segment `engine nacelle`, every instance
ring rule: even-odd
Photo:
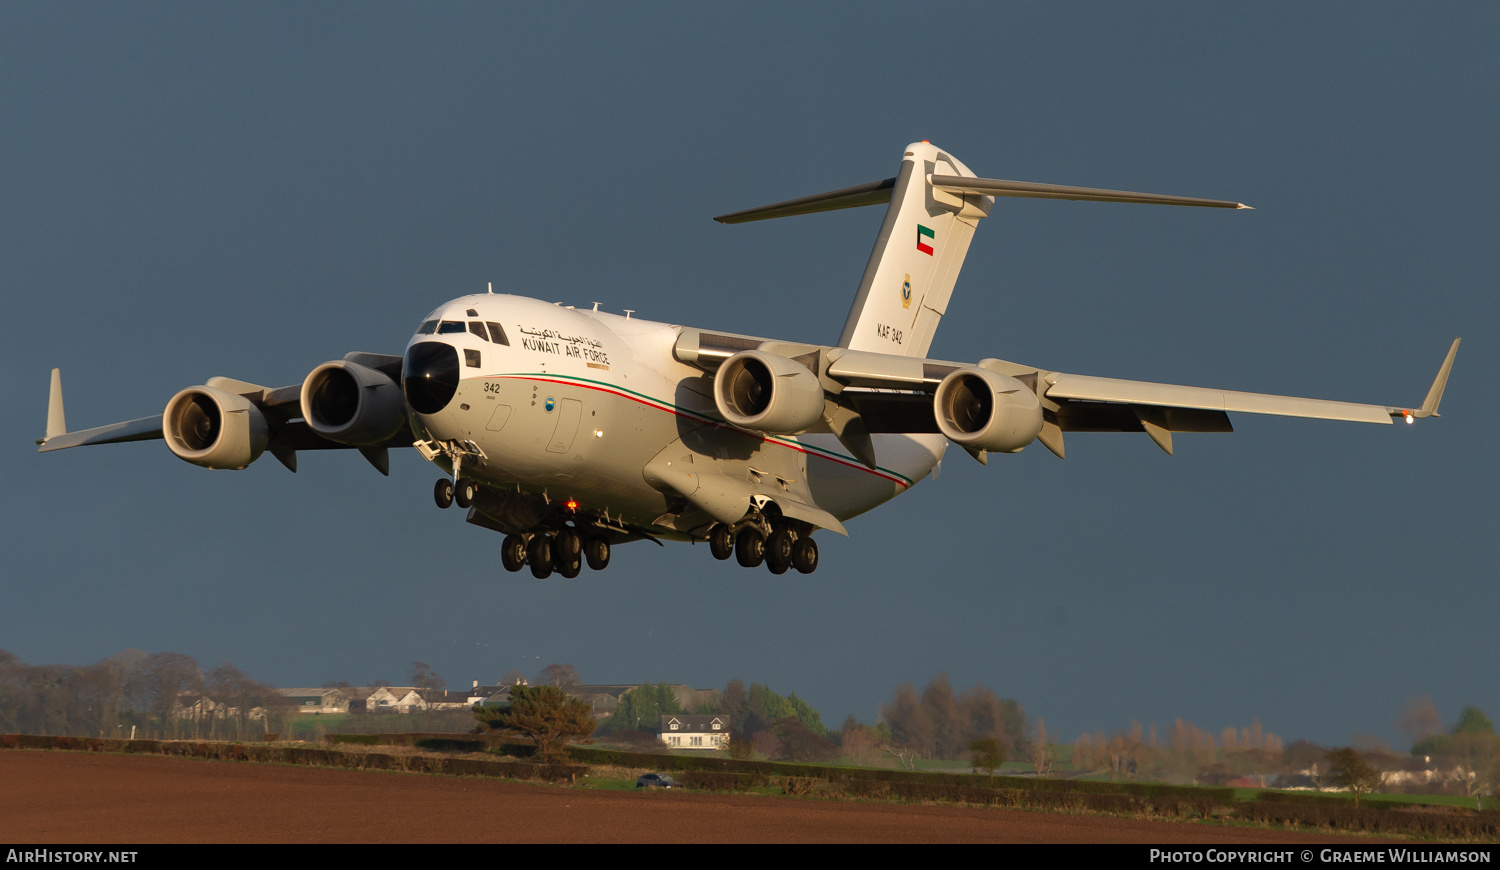
[[[939,430],[951,441],[963,447],[995,452],[1018,452],[1036,438],[1043,424],[1042,409],[1036,394],[1019,380],[984,369],[970,367],[952,371],[940,382],[934,397],[934,411]]]
[[[756,350],[747,350],[734,354],[721,364],[715,377],[714,391],[717,408],[726,420],[744,429],[771,434],[796,434],[809,429],[821,419],[824,409],[824,389],[818,377],[805,366],[788,358]]]
[[[243,469],[263,453],[269,441],[267,421],[257,406],[246,397],[208,386],[195,386],[180,391],[169,400],[163,415],[163,436],[170,450],[178,457],[193,464],[212,469]]]
[[[344,444],[363,446],[384,445],[406,422],[406,404],[399,385],[384,373],[358,364],[342,360],[324,363],[313,370],[303,382],[300,400],[302,415],[310,429],[327,439]]]

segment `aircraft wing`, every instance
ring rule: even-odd
[[[303,420],[300,400],[303,384],[295,384],[278,388],[268,388],[231,378],[213,377],[203,386],[242,397],[264,416],[269,429],[266,449],[291,471],[296,472],[296,453],[303,450],[356,449],[383,474],[388,472],[387,448],[413,446],[413,435],[405,424],[386,442],[360,446],[342,443],[322,436]],[[67,431],[59,371],[53,368],[50,389],[47,427],[44,437],[37,440],[38,452],[48,452],[81,446],[164,439],[164,414],[75,431]],[[354,352],[344,356],[346,361],[378,370],[395,380],[399,380],[400,356]]]
[[[1062,432],[1146,432],[1165,452],[1172,453],[1172,432],[1231,432],[1230,412],[1383,424],[1436,416],[1460,341],[1453,342],[1421,406],[1413,407],[1387,406],[1118,379],[1056,372],[996,359],[983,359],[976,364],[790,343],[752,337],[684,330],[675,348],[678,359],[712,372],[733,354],[752,349],[783,356],[807,366],[826,386],[830,408],[826,431],[832,431],[862,462],[873,463],[869,434],[941,432],[935,416],[933,394],[946,377],[962,369],[984,369],[1016,380],[1035,393],[1043,408],[1042,430],[1036,438],[1059,457],[1063,455]],[[970,451],[983,461],[983,451]]]

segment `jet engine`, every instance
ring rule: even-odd
[[[732,355],[719,366],[714,383],[715,402],[720,413],[734,425],[753,431],[774,434],[794,434],[807,430],[821,419],[824,408],[824,389],[818,377],[805,366],[788,358],[756,350],[747,350]]]
[[[993,452],[1017,452],[1033,441],[1040,431],[1043,423],[1042,411],[1037,395],[1019,380],[984,369],[971,367],[958,369],[945,376],[938,386],[934,398],[936,420],[942,435],[962,447]]]
[[[163,435],[169,449],[178,457],[193,464],[212,469],[243,469],[261,455],[269,441],[268,424],[260,409],[246,397],[208,386],[195,386],[180,391],[169,400],[162,417]]]
[[[301,412],[309,428],[325,438],[343,444],[362,446],[384,445],[406,423],[406,404],[399,385],[383,373],[359,364],[341,360],[324,363],[313,370],[303,382],[300,399]]]

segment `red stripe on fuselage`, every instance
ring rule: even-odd
[[[910,484],[887,473],[806,448],[800,445],[771,439],[695,414],[678,410],[656,400],[648,400],[638,396],[600,385],[573,381],[531,376],[515,376],[501,375],[494,378],[528,380],[585,388],[625,398],[676,416],[684,416],[724,430],[751,437],[759,437],[763,442],[780,446],[811,456],[840,464],[881,477],[908,489]]]

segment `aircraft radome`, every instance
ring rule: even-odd
[[[846,534],[844,522],[898,496],[930,474],[951,441],[984,464],[992,453],[1017,453],[1035,441],[1062,458],[1066,431],[1143,432],[1170,454],[1174,433],[1230,432],[1229,411],[1386,424],[1435,416],[1459,343],[1456,339],[1419,408],[1387,407],[1066,374],[998,359],[961,362],[927,357],[975,230],[1000,196],[1242,209],[1234,202],[979,178],[957,159],[926,141],[908,145],[895,178],[721,216],[731,223],[890,203],[840,338],[827,347],[663,323],[491,292],[454,299],[425,316],[401,355],[356,352],[314,368],[300,384],[271,388],[220,376],[176,393],[157,416],[74,432],[66,431],[59,373],[54,368],[43,452],[84,445],[163,438],[175,456],[206,468],[242,469],[268,452],[293,472],[301,451],[355,447],[384,474],[392,447],[413,447],[446,473],[435,485],[436,504],[467,508],[467,522],[503,534],[502,562],[512,572],[528,565],[536,578],[605,568],[614,545],[636,540],[708,541],[714,557],[781,572],[817,568],[817,529]]]

